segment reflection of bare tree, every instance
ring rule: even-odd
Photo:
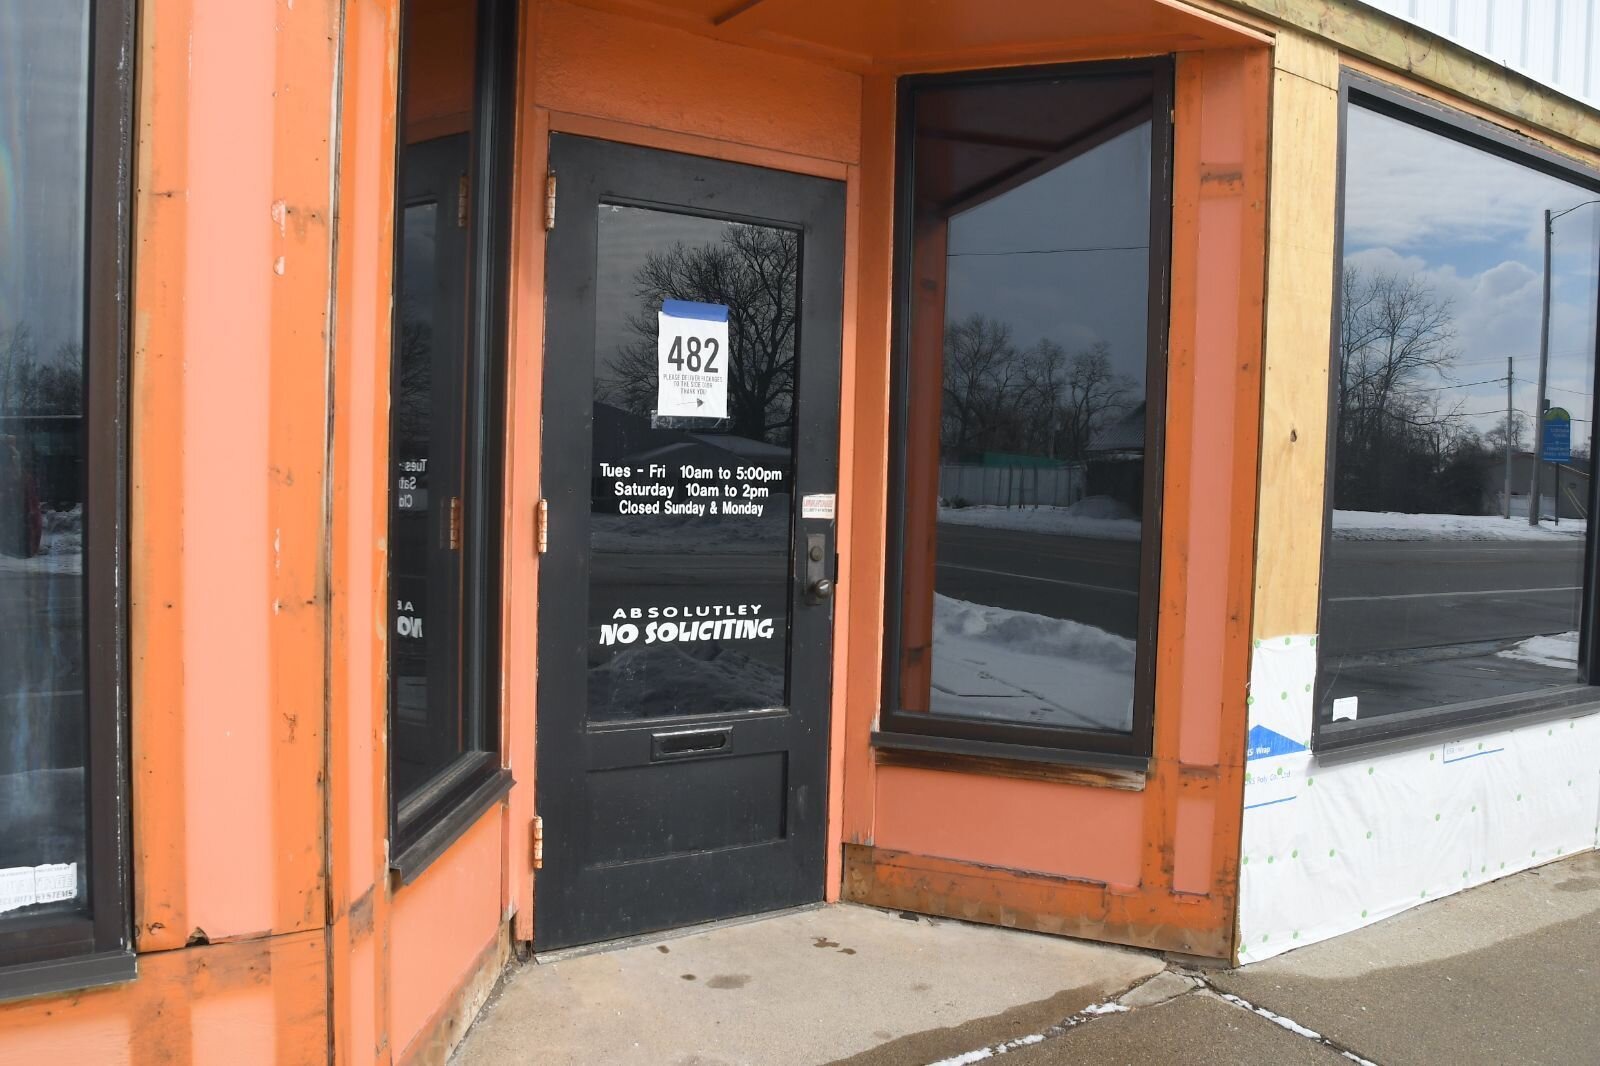
[[[16,323],[0,340],[0,414],[33,416],[50,415],[81,415],[83,411],[83,357],[81,344],[62,344],[51,356],[45,357],[38,353],[29,327],[24,323]]]
[[[941,434],[942,451],[959,456],[994,450],[1066,460],[1085,458],[1098,434],[1110,420],[1130,410],[1137,401],[1137,381],[1115,372],[1109,347],[1103,341],[1073,353],[1047,338],[1022,351],[1015,347],[1009,325],[976,313],[948,325],[945,332]]]
[[[430,435],[430,415],[432,391],[432,366],[433,352],[431,323],[426,316],[417,314],[413,298],[403,299],[399,321],[400,334],[395,350],[396,365],[393,403],[396,434],[406,458],[427,455]]]
[[[1446,513],[1478,513],[1483,510],[1486,479],[1494,449],[1464,422],[1460,402],[1447,402],[1439,385],[1456,357],[1453,309],[1449,300],[1440,298],[1419,278],[1384,272],[1366,273],[1348,265],[1343,273],[1337,410],[1335,506],[1367,510]],[[1505,446],[1503,425],[1498,446]]]
[[[628,321],[635,338],[620,347],[596,388],[603,400],[636,414],[647,417],[655,407],[657,376],[657,313],[664,299],[677,299],[728,306],[731,358],[728,365],[729,429],[738,436],[786,444],[794,398],[799,244],[796,233],[763,227],[736,225],[727,229],[720,242],[694,245],[675,244],[664,252],[651,252],[634,277],[641,310]]]

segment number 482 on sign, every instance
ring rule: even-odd
[[[716,419],[727,418],[728,307],[724,305],[672,300],[665,300],[658,316],[658,388],[656,410],[657,416],[685,416]]]

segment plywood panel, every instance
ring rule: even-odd
[[[1254,633],[1256,637],[1315,632],[1317,627],[1323,520],[1334,263],[1334,216],[1336,204],[1338,101],[1336,90],[1283,70],[1275,71],[1272,124],[1272,158],[1261,466]],[[1293,50],[1302,57],[1315,44],[1301,41]]]

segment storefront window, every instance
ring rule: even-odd
[[[913,79],[903,96],[900,334],[903,340],[896,385],[899,446],[895,655],[891,658],[889,730],[1136,753],[1147,748],[1151,691],[1165,335],[1163,272],[1168,142],[1165,67],[1143,63],[978,77]]]
[[[501,88],[500,34],[507,4],[490,0],[410,0],[404,5],[391,395],[389,584],[389,671],[392,849],[409,872],[437,852],[414,850],[419,841],[439,842],[441,820],[466,812],[503,773],[498,752],[498,597],[497,593],[499,453],[494,434],[502,302],[500,262],[504,212],[497,183],[500,124],[486,123]]]
[[[119,4],[76,0],[45,4],[0,0],[0,214],[0,997],[110,979],[127,971],[123,963],[63,978],[60,960],[126,953],[121,714],[120,578],[122,317],[118,308],[124,284],[126,172],[117,134],[126,134],[126,13]]]
[[[1597,273],[1600,253],[1600,186],[1592,177],[1482,135],[1465,121],[1409,109],[1397,95],[1355,87],[1346,111],[1339,304],[1332,387],[1330,515],[1320,630],[1319,731],[1348,734],[1370,725],[1457,721],[1529,695],[1568,689],[1581,679],[1593,440]]]

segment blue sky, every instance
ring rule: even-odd
[[[1426,388],[1504,377],[1506,356],[1515,357],[1515,406],[1530,416],[1534,410],[1540,321],[1543,210],[1560,211],[1600,196],[1590,190],[1375,112],[1352,106],[1349,113],[1345,193],[1345,258],[1358,269],[1394,272],[1414,277],[1451,305],[1456,328],[1454,364],[1443,373],[1415,383]],[[1600,204],[1579,208],[1554,223],[1550,377],[1550,403],[1568,408],[1574,416],[1573,442],[1580,447],[1587,441],[1594,361],[1596,266],[1600,251]],[[1438,390],[1482,432],[1504,417],[1504,380],[1483,385]]]

